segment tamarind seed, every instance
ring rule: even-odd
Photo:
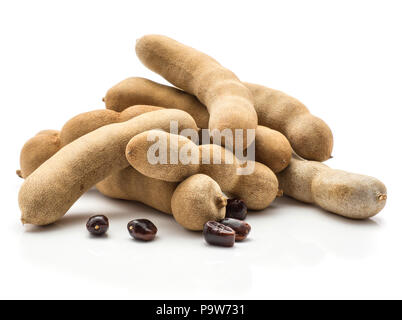
[[[86,225],[87,230],[92,234],[97,236],[105,234],[108,231],[109,227],[109,221],[107,217],[103,215],[97,215],[89,218]]]
[[[235,241],[241,241],[245,239],[248,235],[251,229],[251,226],[246,222],[241,220],[230,218],[226,218],[219,222],[228,227],[229,227],[235,231]]]
[[[149,241],[153,240],[155,237],[157,232],[157,228],[150,220],[146,219],[137,219],[130,221],[127,226],[129,234],[136,240]]]
[[[233,247],[235,240],[235,231],[231,228],[220,223],[215,221],[209,221],[204,225],[203,234],[206,242],[212,245],[227,247]]]
[[[239,199],[229,199],[227,200],[226,213],[226,218],[232,218],[236,219],[243,220],[246,218],[247,214],[247,207],[244,201]]]

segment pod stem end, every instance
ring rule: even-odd
[[[216,204],[218,208],[222,208],[226,206],[227,204],[227,200],[226,198],[222,196],[218,196],[216,199]]]
[[[379,194],[377,197],[378,200],[381,201],[385,201],[387,199],[387,195],[385,194]]]

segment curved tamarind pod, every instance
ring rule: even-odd
[[[104,99],[107,109],[120,111],[131,105],[142,104],[156,105],[168,108],[175,108],[183,110],[187,112],[193,117],[200,128],[207,128],[208,124],[209,114],[205,106],[201,104],[197,98],[181,90],[145,79],[132,77],[122,81],[107,91]],[[256,130],[255,146],[256,150],[256,160],[266,165],[276,173],[281,171],[286,168],[290,161],[292,153],[292,149],[290,143],[282,133],[259,125]]]
[[[109,176],[97,184],[98,190],[105,195],[114,198],[138,201],[164,212],[172,214],[171,201],[175,190],[179,183],[172,183],[146,177],[131,167],[128,167]],[[173,213],[176,219],[183,227],[193,230],[202,230],[203,224],[209,220],[219,220],[224,218],[224,202],[212,199],[222,199],[222,192],[215,187],[219,186],[207,175],[182,184],[181,191],[176,192],[176,199],[182,198],[182,202],[175,200],[175,209]],[[71,119],[64,125],[59,138],[56,130],[47,130],[39,133],[57,137],[58,145],[66,145],[89,132],[108,124],[125,121],[146,112],[163,109],[159,107],[140,105],[125,109],[120,113],[110,110],[96,110],[80,114]],[[50,149],[46,149],[46,157],[43,159],[42,149],[28,148],[22,154],[25,160],[32,159],[33,155],[37,165],[34,169],[51,157],[60,148],[56,148],[51,154]],[[184,185],[188,193],[184,196]],[[48,142],[53,143],[53,138]],[[38,162],[39,158],[43,160]]]
[[[292,148],[289,142],[285,136],[278,131],[269,128],[264,126],[259,125],[256,130],[255,145],[255,160],[267,166],[275,173],[281,172],[283,170],[288,166],[292,156]]]
[[[346,217],[354,219],[364,219],[372,217],[381,211],[385,205],[387,197],[386,187],[382,182],[375,178],[363,175],[332,169],[322,163],[311,161],[292,159],[289,167],[282,172],[278,174],[278,178],[280,187],[284,192],[284,194],[304,202],[315,204],[330,212]]]
[[[167,214],[172,214],[171,199],[175,190],[179,184],[178,182],[169,182],[148,177],[140,173],[130,166],[125,168],[110,175],[100,182],[96,184],[96,188],[104,195],[111,198],[127,200],[140,202]]]
[[[183,110],[190,114],[194,119],[200,128],[208,128],[209,114],[205,107],[196,97],[176,88],[157,83],[148,79],[137,77],[132,77],[118,83],[110,89],[108,91],[103,99],[107,109],[113,110],[118,112],[122,112],[127,108],[136,105],[150,105]]]
[[[88,133],[106,125],[114,123],[123,122],[145,113],[163,109],[160,107],[149,105],[137,105],[128,108],[120,112],[102,109],[82,113],[74,117],[65,123],[60,133],[60,137],[61,145],[64,146],[71,142]]]
[[[17,170],[17,174],[22,178],[26,178],[35,170],[64,146],[82,136],[100,127],[113,123],[126,121],[143,113],[159,110],[164,108],[147,105],[138,105],[126,109],[121,113],[110,110],[101,109],[83,113],[76,116],[71,119],[65,124],[60,132],[55,130],[45,130],[40,132],[26,143],[22,149],[20,155],[20,166],[21,170]]]
[[[33,137],[26,142],[23,147],[20,154],[20,170],[17,170],[17,174],[22,178],[25,178],[31,174],[38,167],[49,158],[59,150],[61,146],[59,135],[59,131],[55,130],[43,130]]]
[[[42,225],[50,224],[61,218],[81,195],[94,185],[102,180],[115,171],[123,169],[129,165],[125,156],[125,149],[127,144],[132,137],[144,131],[156,128],[169,131],[172,120],[178,122],[179,130],[188,129],[198,129],[190,115],[180,110],[160,110],[146,113],[125,122],[107,125],[89,133],[70,143],[61,149],[32,173],[25,181],[21,187],[19,194],[19,204],[22,214],[21,219],[23,223]]]
[[[225,213],[226,199],[219,186],[213,179],[206,175],[200,174],[193,175],[181,182],[169,182],[148,177],[140,173],[130,166],[107,177],[96,185],[97,189],[104,195],[112,198],[128,200],[141,202],[162,212],[173,215],[176,221],[186,229],[198,231],[202,230],[205,223],[212,220],[219,221],[225,217]]]
[[[266,208],[275,198],[278,192],[278,182],[276,177],[270,169],[261,163],[248,161],[244,166],[241,166],[237,158],[228,150],[217,145],[202,145],[198,146],[188,139],[184,137],[155,130],[149,130],[133,137],[127,145],[126,152],[126,156],[130,164],[141,173],[149,177],[167,181],[176,182],[182,181],[192,175],[199,173],[206,174],[216,181],[224,192],[240,198],[244,200],[248,208],[255,210],[260,210]],[[183,164],[180,160],[176,163],[169,162],[165,163],[149,163],[149,151],[154,142],[147,140],[152,136],[157,137],[161,140],[166,141],[166,150],[159,149],[159,155],[166,151],[166,159],[179,158],[182,153],[190,155],[191,161],[187,164]],[[239,170],[246,165],[250,167],[254,166],[254,170],[241,176]]]
[[[295,152],[300,156],[308,160],[325,161],[331,157],[333,146],[333,135],[327,124],[321,119],[311,114],[305,105],[296,99],[278,90],[255,84],[245,82],[243,83],[251,92],[254,99],[254,107],[257,113],[259,125],[271,128],[282,133],[289,141]],[[194,97],[179,90],[142,78],[129,78],[110,88],[104,99],[107,108],[118,111],[123,109],[129,105],[144,104],[159,105],[168,108],[175,108],[182,109],[194,116],[199,127],[206,128],[205,123],[208,116],[208,110],[200,108],[200,102]],[[157,97],[152,97],[154,92]],[[202,117],[202,121],[196,120]]]
[[[254,106],[258,116],[258,120],[259,124],[281,132],[286,136],[295,152],[300,156],[305,159],[320,161],[325,161],[331,157],[333,146],[333,136],[331,131],[327,124],[321,119],[311,114],[307,108],[298,100],[280,91],[268,88],[257,84],[245,83],[248,89],[252,92],[254,99]]]
[[[210,115],[209,128],[212,133],[215,129],[221,132],[225,129],[231,129],[234,134],[235,129],[243,129],[243,148],[247,147],[247,129],[256,129],[258,122],[257,116],[250,91],[242,84],[235,74],[220,65],[216,60],[205,54],[165,36],[157,35],[145,35],[136,42],[136,52],[138,57],[145,66],[157,73],[176,86],[196,96],[207,108]],[[225,140],[221,140],[223,145]]]

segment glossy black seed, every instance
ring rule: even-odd
[[[228,227],[229,227],[235,231],[235,241],[241,241],[245,239],[248,235],[251,229],[250,225],[244,221],[236,219],[230,218],[226,218],[219,222]]]
[[[109,221],[107,217],[103,215],[97,215],[89,218],[87,222],[86,227],[89,232],[94,235],[102,235],[106,233],[108,231],[109,227]]]
[[[154,239],[156,235],[157,231],[157,227],[149,220],[147,219],[136,219],[131,221],[130,221],[127,226],[129,234],[135,239],[137,240],[150,241]]]
[[[229,227],[226,226],[218,222],[214,221],[208,221],[204,226],[203,234],[206,242],[212,245],[228,247],[233,247],[235,240],[235,231]]]
[[[243,220],[246,218],[247,214],[247,207],[243,200],[237,199],[227,199],[226,213],[225,217],[228,218],[232,218],[236,219]]]

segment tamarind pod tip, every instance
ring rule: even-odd
[[[222,196],[218,196],[216,199],[216,204],[218,208],[222,208],[226,206],[227,204],[227,200],[226,198]]]
[[[385,194],[379,194],[378,197],[379,202],[380,201],[384,201],[387,200],[387,195]]]
[[[23,178],[22,174],[20,169],[19,169],[15,171],[17,172],[16,173],[18,177]]]

